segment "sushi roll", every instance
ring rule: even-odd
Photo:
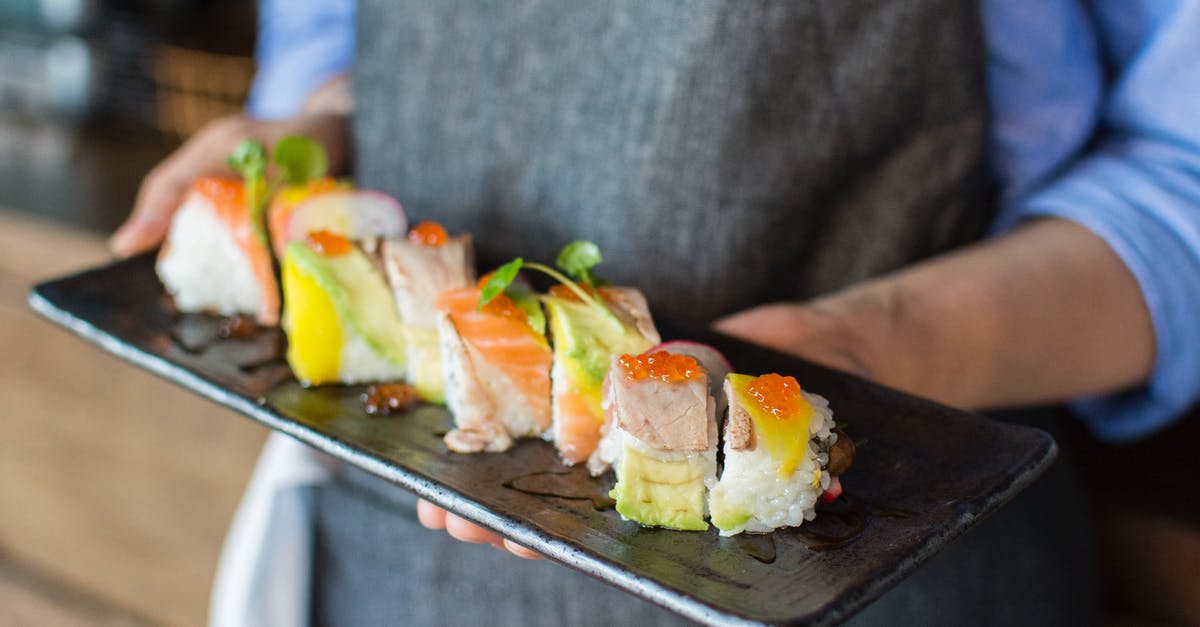
[[[707,372],[693,357],[658,351],[637,355],[626,354],[613,358],[604,387],[605,435],[589,466],[594,466],[597,460],[614,466],[617,479],[611,495],[622,518],[646,525],[682,530],[707,530],[707,492],[716,484],[718,430],[716,416],[717,402],[710,392]]]
[[[730,409],[724,431],[724,462],[720,479],[710,494],[711,522],[726,536],[747,532],[769,532],[780,527],[795,527],[815,517],[815,506],[825,490],[831,487],[830,450],[837,442],[831,410],[823,397],[803,391],[795,378],[771,373],[758,377],[741,374],[731,374],[726,377],[724,387]]]
[[[252,314],[261,325],[274,326],[279,322],[280,297],[271,256],[265,237],[256,225],[245,196],[243,183],[235,179],[205,177],[196,180],[175,215],[156,264],[156,272],[181,312],[205,312],[225,315]]]
[[[545,320],[533,295],[501,294],[480,308],[481,288],[468,287],[443,292],[435,302],[441,313],[437,326],[444,371],[446,403],[453,414],[456,428],[443,438],[449,450],[465,453],[505,451],[512,445],[514,438],[540,436],[551,424],[550,379],[553,354],[545,335]]]
[[[423,222],[413,229],[405,239],[395,238],[383,240],[381,250],[388,280],[407,333],[407,361],[410,381],[424,400],[432,402],[445,402],[445,383],[437,326],[440,313],[435,305],[438,296],[445,291],[474,285],[473,252],[470,234],[450,237],[442,226],[433,222]]]
[[[288,244],[282,266],[284,305],[283,327],[288,339],[287,361],[298,379],[306,385],[404,380],[406,373],[405,332],[379,265],[361,247],[342,235],[326,231],[314,231],[302,242]]]
[[[565,286],[555,286],[541,300],[545,304],[554,345],[554,359],[551,377],[553,406],[552,436],[563,464],[572,465],[585,461],[595,451],[601,436],[601,426],[604,421],[601,387],[613,357],[623,354],[639,354],[659,343],[660,338],[651,317],[645,297],[635,288],[603,286],[593,290],[605,307],[600,307],[584,302]]]

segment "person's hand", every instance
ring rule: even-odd
[[[526,559],[542,559],[539,554],[489,531],[432,504],[424,500],[419,500],[417,507],[417,512],[420,523],[427,528],[435,530],[444,530],[452,537],[461,541],[476,544],[489,544],[498,548],[505,549],[514,555]]]
[[[143,179],[131,214],[110,238],[109,246],[116,255],[126,257],[155,247],[164,239],[174,212],[181,202],[193,180],[201,176],[222,174],[234,175],[224,161],[239,142],[248,138],[255,139],[269,148],[282,138],[294,134],[303,134],[321,143],[329,154],[331,173],[343,172],[347,164],[349,134],[346,114],[305,114],[291,119],[267,121],[255,120],[240,114],[220,118],[204,126]]]
[[[870,347],[861,331],[848,322],[846,315],[835,305],[819,302],[814,304],[778,303],[759,306],[720,319],[714,325],[715,330],[771,349],[796,355],[814,362],[870,379],[877,377],[870,356]]]

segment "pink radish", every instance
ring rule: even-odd
[[[288,220],[285,230],[287,242],[302,241],[311,231],[326,230],[343,235],[352,240],[358,240],[373,236],[383,238],[404,237],[407,227],[407,219],[401,204],[394,198],[382,192],[367,190],[337,191],[319,195],[302,203],[293,210]]]
[[[718,418],[723,413],[725,401],[722,387],[726,376],[733,371],[733,366],[723,354],[712,346],[697,342],[685,340],[675,340],[662,343],[645,352],[649,353],[663,351],[674,354],[686,355],[695,358],[708,373],[709,379],[710,394],[717,400]]]

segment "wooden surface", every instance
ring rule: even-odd
[[[95,265],[109,258],[100,238],[0,210],[0,449],[0,609],[0,624],[130,624],[131,620],[170,625],[199,625],[205,620],[209,589],[223,536],[266,434],[266,429],[102,353],[34,316],[25,305],[25,294],[32,282]],[[19,612],[49,608],[59,613],[22,621]],[[47,586],[29,585],[31,581],[53,581],[69,594],[46,594]],[[69,603],[62,599],[93,599],[91,603]]]

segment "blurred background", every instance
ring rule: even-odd
[[[205,121],[241,109],[254,71],[255,3],[251,0],[0,0],[0,343],[4,356],[0,363],[0,625],[199,625],[205,621],[209,588],[223,537],[265,435],[265,429],[110,357],[33,316],[24,303],[31,283],[108,261],[104,239],[128,213],[143,175]],[[1200,505],[1193,496],[1200,460],[1192,450],[1200,438],[1200,415],[1166,433],[1132,447],[1103,447],[1080,435],[1081,463],[1095,489],[1094,508],[1111,625],[1200,625]]]
[[[104,237],[128,214],[141,176],[205,121],[241,109],[254,69],[255,2],[239,0],[0,0],[0,344],[4,355],[0,363],[0,625],[201,625],[206,619],[208,593],[224,533],[266,433],[263,428],[103,354],[33,316],[24,303],[27,288],[36,281],[108,261]]]

